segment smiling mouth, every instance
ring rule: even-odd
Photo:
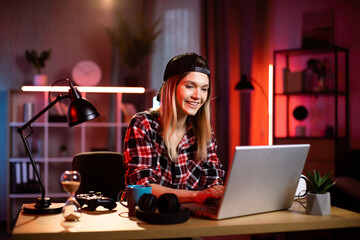
[[[186,101],[186,103],[192,107],[197,107],[201,104],[198,102],[192,102]]]

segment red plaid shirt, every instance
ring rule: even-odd
[[[201,190],[217,184],[223,184],[223,179],[225,171],[221,169],[222,165],[217,157],[216,152],[217,144],[213,133],[207,148],[207,153],[208,157],[206,161],[195,161],[197,143],[192,126],[191,121],[187,121],[188,126],[185,134],[178,146],[178,163],[172,162],[169,157],[161,134],[162,130],[160,123],[159,115],[155,113],[151,113],[146,111],[135,115],[132,119],[127,130],[124,143],[124,153],[126,176],[125,174],[126,184],[143,184],[156,183],[170,188],[192,190]]]

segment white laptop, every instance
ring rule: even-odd
[[[309,144],[302,144],[298,145],[293,144],[289,145],[253,146],[237,146],[231,166],[228,171],[227,176],[224,195],[218,204],[207,204],[187,203],[182,205],[190,209],[192,215],[214,219],[222,219],[241,216],[287,209],[291,207],[301,174],[303,170],[310,146]]]

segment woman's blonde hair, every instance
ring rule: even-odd
[[[177,121],[176,93],[176,89],[179,83],[189,72],[184,72],[186,73],[179,74],[169,78],[164,84],[161,89],[160,94],[160,98],[161,104],[159,109],[161,122],[163,127],[163,138],[165,143],[167,147],[167,151],[172,161],[177,162],[177,151],[176,146],[170,146],[169,141],[174,131]],[[207,157],[207,145],[210,140],[212,132],[211,128],[210,119],[210,112],[211,84],[209,78],[209,86],[207,98],[204,103],[194,116],[187,116],[191,118],[191,119],[195,133],[197,144],[196,161],[206,161]]]

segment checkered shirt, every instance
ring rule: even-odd
[[[187,121],[188,126],[185,134],[178,147],[178,163],[172,162],[169,157],[161,133],[160,119],[158,114],[146,111],[136,114],[132,119],[126,133],[124,144],[125,173],[126,184],[145,184],[156,183],[168,187],[177,189],[196,190],[201,190],[219,184],[223,184],[223,179],[225,172],[222,168],[222,165],[216,155],[217,144],[213,132],[210,142],[207,147],[207,161],[198,161],[194,160],[196,155],[197,143],[193,128],[190,120]]]

